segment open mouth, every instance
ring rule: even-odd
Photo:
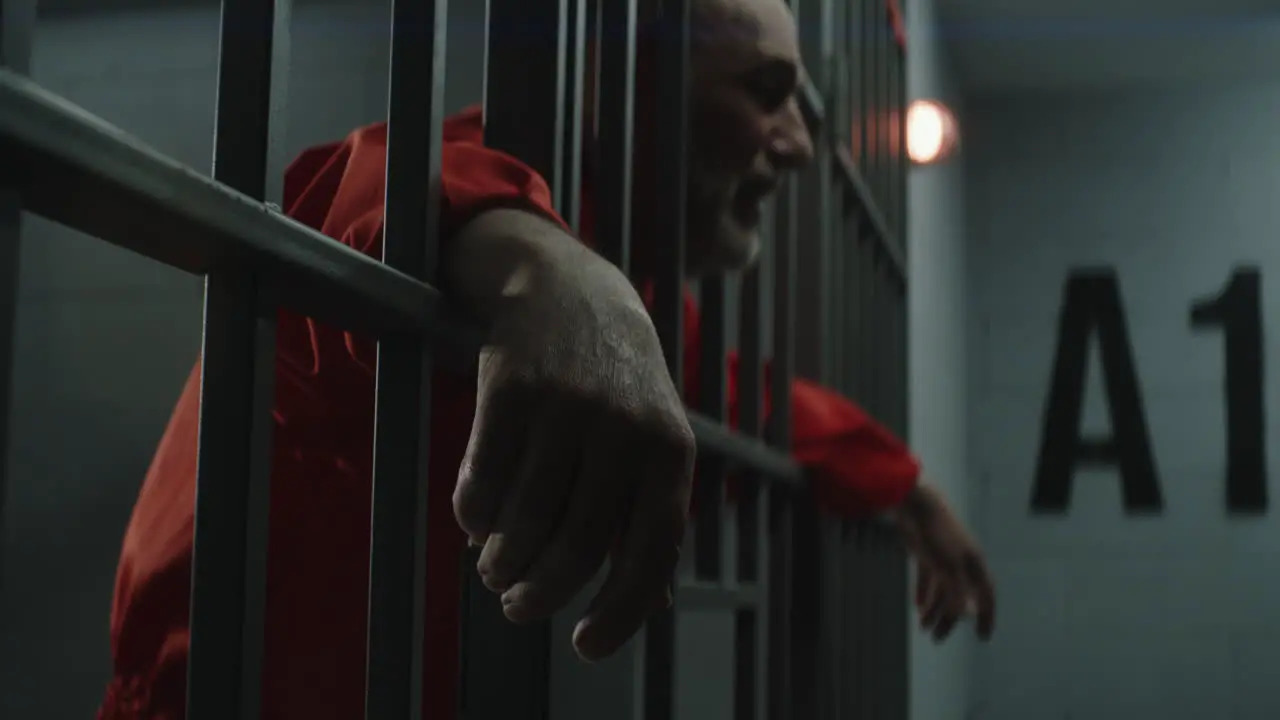
[[[735,194],[733,202],[733,213],[736,218],[745,225],[754,226],[759,223],[761,216],[761,204],[776,190],[777,182],[773,178],[758,177],[750,178],[742,183]]]

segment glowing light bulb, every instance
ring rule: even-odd
[[[908,106],[906,124],[907,154],[912,163],[923,165],[936,163],[948,157],[954,150],[957,144],[958,136],[954,116],[946,106],[934,100],[915,100]]]

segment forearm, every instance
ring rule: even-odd
[[[449,252],[444,258],[444,279],[455,298],[468,313],[483,321],[491,321],[503,304],[518,298],[531,290],[530,285],[538,273],[538,268],[562,256],[578,243],[566,232],[547,219],[526,211],[507,209],[498,209],[482,213],[468,223],[451,239]]]
[[[452,294],[466,312],[482,322],[492,322],[506,307],[555,284],[584,288],[600,297],[609,296],[643,313],[643,303],[623,274],[559,225],[536,213],[513,209],[499,209],[485,212],[467,224],[451,240],[450,251],[444,259],[444,278]]]

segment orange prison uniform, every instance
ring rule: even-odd
[[[281,310],[278,331],[262,717],[266,720],[350,720],[363,716],[376,343]],[[198,362],[183,390],[146,477],[123,542],[110,625],[114,671],[98,720],[180,720],[184,715],[200,372]],[[451,513],[451,493],[474,413],[475,379],[437,371],[432,397],[429,508],[429,548],[424,715],[432,719],[453,718],[458,672],[458,559],[465,541]],[[796,380],[793,393],[794,455],[815,469],[817,497],[830,511],[861,515],[897,505],[915,484],[919,468],[905,447],[852,403],[809,383]],[[373,257],[380,257],[385,183],[386,124],[358,128],[343,141],[306,150],[286,172],[284,205],[291,217]],[[482,211],[499,207],[525,208],[557,221],[546,182],[522,162],[483,146],[481,111],[476,107],[446,120],[443,133],[441,241]],[[696,308],[686,296],[687,367],[696,371],[698,353]],[[590,192],[584,192],[584,238],[589,240],[591,220]],[[690,372],[686,397],[696,397],[696,372]]]

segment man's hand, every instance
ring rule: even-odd
[[[921,483],[894,516],[909,548],[917,559],[917,582],[915,598],[922,628],[932,631],[935,640],[941,641],[947,638],[959,620],[966,614],[976,614],[978,636],[984,640],[989,638],[994,628],[995,601],[993,583],[981,551],[972,536],[947,505],[940,492]]]
[[[522,212],[497,209],[473,221],[456,240],[448,270],[458,294],[491,325],[490,342],[480,355],[477,413],[454,495],[455,517],[474,543],[484,545],[477,568],[487,588],[501,595],[506,616],[517,623],[546,618],[566,604],[593,578],[613,549],[609,577],[574,632],[574,647],[585,661],[611,655],[639,629],[651,613],[669,606],[670,590],[687,521],[695,448],[681,399],[668,373],[656,332],[639,296],[623,274],[548,222]]]

